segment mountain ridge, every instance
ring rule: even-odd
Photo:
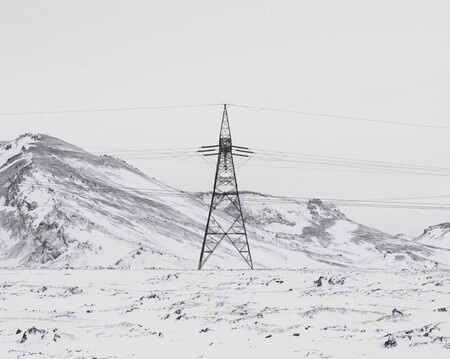
[[[450,249],[450,222],[445,222],[439,224],[430,226],[426,228],[422,234],[414,239],[414,241],[426,245]]]
[[[0,147],[0,266],[19,268],[196,268],[208,210],[210,192],[190,193],[178,190],[148,176],[124,161],[111,156],[97,156],[66,142],[47,135],[26,134]],[[335,205],[323,203],[320,199],[312,199],[305,203],[294,199],[281,202],[279,197],[244,190],[241,195],[251,248],[256,268],[348,267],[353,268],[420,268],[430,269],[447,265],[447,249],[437,249],[425,243],[398,238],[350,220]],[[245,268],[238,253],[224,240],[207,264],[206,268]],[[223,211],[223,218],[229,218],[229,208]]]

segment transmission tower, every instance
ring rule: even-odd
[[[249,148],[232,145],[231,134],[226,105],[225,103],[224,107],[221,127],[218,145],[208,146],[203,146],[200,152],[205,156],[218,156],[216,170],[214,185],[211,202],[198,268],[201,269],[223,239],[228,239],[247,263],[252,270],[253,265],[239,195],[233,156],[248,157],[252,153]],[[228,216],[224,215],[225,210]]]

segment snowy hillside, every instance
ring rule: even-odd
[[[252,193],[243,193],[244,212],[248,223],[273,235],[271,240],[280,248],[287,248],[294,252],[305,253],[311,259],[318,263],[344,267],[397,269],[402,268],[433,268],[439,263],[448,266],[450,251],[436,251],[404,238],[399,238],[357,223],[349,219],[334,205],[324,203],[318,199],[311,199],[306,204],[292,199],[289,204],[276,197]],[[316,267],[308,262],[299,266]]]
[[[51,136],[26,134],[15,140],[0,145],[0,262],[2,267],[145,268],[196,268],[208,210],[210,194],[187,193],[168,186],[148,176],[121,160],[108,156],[96,156]],[[316,199],[305,203],[293,200],[283,203],[276,197],[249,192],[241,194],[255,268],[311,268],[337,266],[355,268],[434,268],[448,265],[449,250],[434,248],[402,238],[395,237],[351,221],[333,205],[325,204]],[[205,268],[245,268],[245,264],[231,245],[224,241],[208,262]],[[223,214],[224,219],[230,219],[228,208]]]
[[[192,253],[194,240],[198,238],[203,229],[204,215],[203,205],[190,196],[175,190],[143,174],[136,169],[117,159],[105,156],[94,156],[74,146],[48,136],[25,135],[10,144],[2,146],[0,155],[2,159],[9,158],[0,169],[0,196],[1,200],[0,221],[1,226],[0,245],[3,266],[29,266],[118,267],[127,267],[129,261],[138,266],[170,267],[174,265],[185,267],[196,258],[188,258],[185,253]],[[186,208],[190,208],[189,216],[184,214]]]
[[[450,222],[440,224],[431,226],[424,230],[423,234],[414,240],[419,243],[442,248],[450,249]]]

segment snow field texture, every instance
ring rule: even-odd
[[[246,271],[88,270],[2,270],[0,274],[0,357],[8,359],[25,358],[137,358],[162,357],[205,358],[249,357],[312,358],[448,358],[450,351],[450,273],[441,271],[419,273],[403,272],[335,270],[325,271],[268,271],[264,270]]]

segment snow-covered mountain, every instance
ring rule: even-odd
[[[25,134],[16,140],[0,144],[0,267],[149,268],[196,268],[203,236],[208,209],[210,194],[200,193],[187,193],[168,186],[148,176],[119,159],[108,156],[96,156],[63,141],[49,136]],[[312,268],[336,266],[358,268],[431,268],[448,265],[449,249],[438,249],[422,243],[388,235],[382,232],[353,222],[334,206],[316,199],[304,202],[255,193],[247,192],[241,195],[255,268]],[[245,264],[232,246],[223,241],[205,267],[245,268]],[[230,219],[230,209],[224,209],[223,218]]]
[[[0,248],[3,266],[51,266],[96,267],[127,266],[128,261],[150,267],[168,267],[176,264],[185,267],[192,261],[185,253],[192,253],[194,241],[202,233],[204,218],[203,205],[192,196],[173,189],[143,174],[136,169],[117,159],[106,156],[95,156],[67,143],[45,135],[25,135],[1,148],[0,157],[7,160],[0,169],[0,226]],[[184,214],[189,207],[189,215]]]
[[[442,248],[450,249],[450,221],[445,223],[438,224],[429,227],[424,230],[423,234],[416,238],[415,241],[419,243]]]

